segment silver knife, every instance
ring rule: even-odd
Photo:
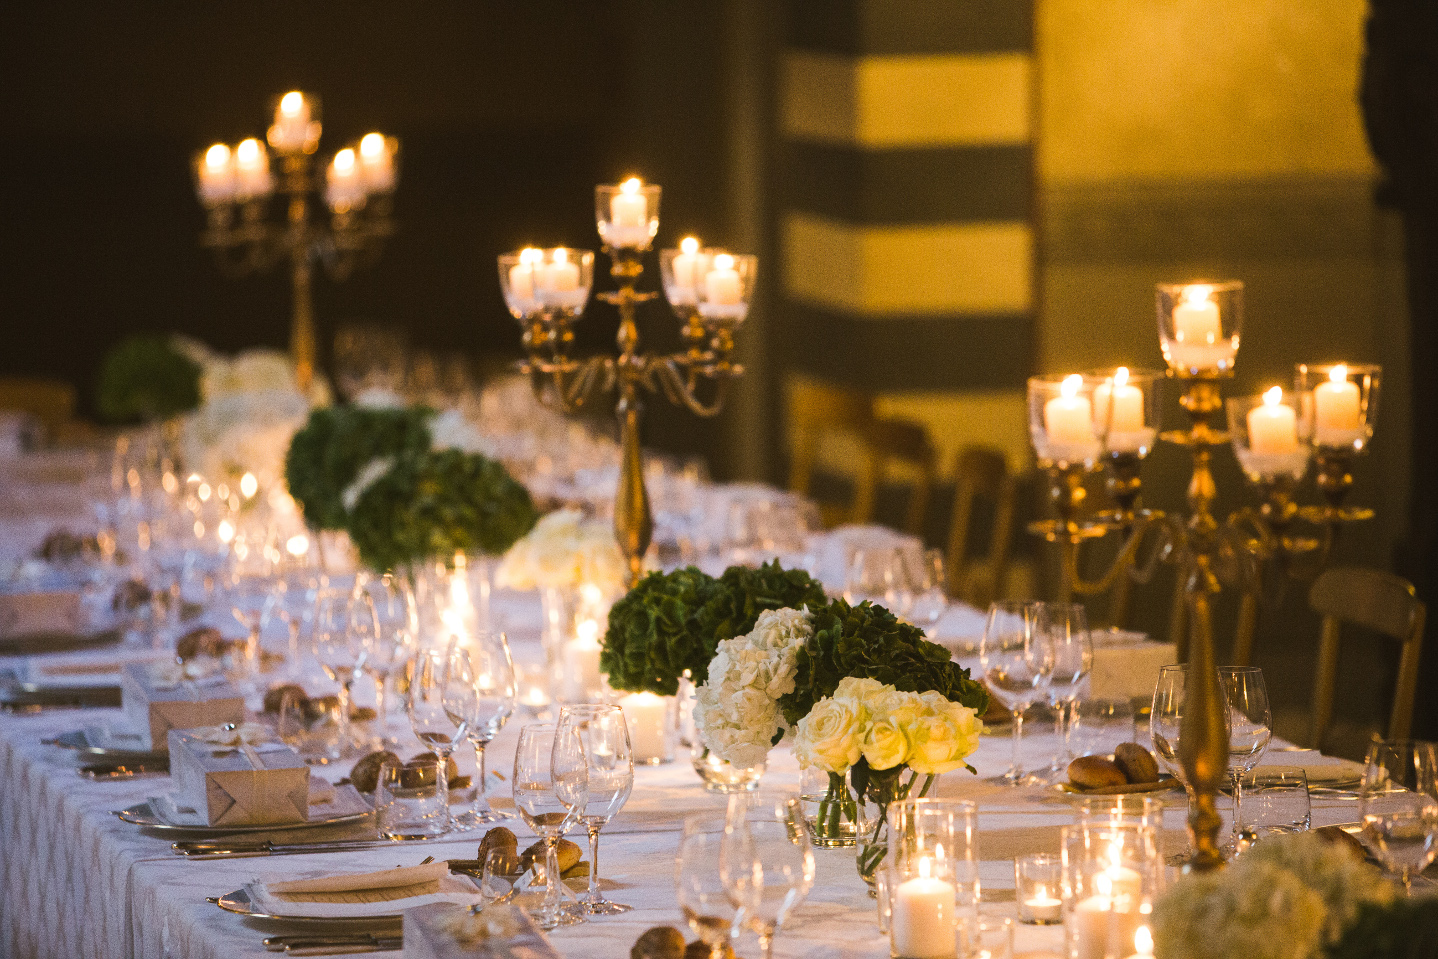
[[[367,953],[399,950],[403,948],[403,941],[400,937],[393,939],[377,939],[367,943],[337,943],[328,945],[306,946],[287,945],[284,951],[285,955],[314,956]]]
[[[180,841],[172,844],[173,851],[178,855],[192,859],[257,857],[382,848],[392,848],[397,846],[439,841],[448,837],[439,837],[429,840],[340,840],[325,842],[280,844],[269,842]]]

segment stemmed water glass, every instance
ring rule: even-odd
[[[1272,736],[1272,722],[1270,706],[1262,671],[1256,667],[1220,667],[1218,672],[1227,702],[1226,712],[1229,743],[1228,769],[1233,789],[1233,811],[1232,836],[1236,845],[1243,829],[1241,815],[1243,778],[1260,762]]]
[[[587,767],[587,798],[580,818],[588,833],[591,862],[588,891],[578,900],[588,914],[612,915],[630,911],[632,907],[605,899],[599,890],[598,842],[600,830],[626,803],[634,783],[634,764],[627,726],[622,709],[613,705],[576,704],[562,706],[555,739],[554,758],[556,777],[578,764]]]
[[[724,836],[725,816],[716,812],[686,816],[675,863],[675,883],[678,902],[688,924],[710,950],[710,959],[723,959],[725,945],[732,937],[736,908],[727,895],[720,873],[721,849]]]
[[[353,684],[360,674],[365,654],[365,646],[376,630],[372,609],[362,596],[348,591],[328,590],[321,593],[317,599],[313,635],[314,654],[317,662],[338,687],[337,741],[335,758],[343,758],[350,750],[353,744],[351,733],[351,693]]]
[[[731,904],[736,908],[735,926],[747,926],[758,936],[762,959],[772,958],[773,939],[789,914],[803,901],[815,882],[815,864],[809,833],[798,797],[774,798],[737,793],[731,794],[720,852],[720,877]]]
[[[1389,869],[1397,871],[1407,893],[1412,895],[1412,874],[1422,871],[1438,857],[1438,746],[1430,742],[1407,740],[1380,740],[1375,737],[1368,750],[1360,793],[1362,805],[1363,835],[1369,846]]]
[[[485,747],[498,733],[514,710],[516,695],[515,673],[509,645],[503,633],[480,632],[471,640],[454,639],[449,646],[446,663],[447,673],[444,684],[444,706],[450,721],[462,727],[475,752],[476,762],[476,780],[474,798],[470,808],[452,819],[456,828],[467,829],[513,817],[492,809],[487,801]]]
[[[449,688],[449,683],[457,678],[457,671],[450,670],[450,648],[430,648],[418,649],[412,662],[409,690],[406,705],[409,722],[414,735],[437,755],[447,767],[451,754],[468,735],[468,717],[451,715],[447,704],[455,701],[456,693]]]
[[[905,570],[904,550],[899,547],[887,547],[854,549],[850,554],[844,585],[844,599],[853,606],[868,601],[886,608],[896,616],[906,616],[913,599],[909,578]]]
[[[1016,786],[1037,784],[1041,781],[1038,777],[1025,775],[1020,756],[1023,720],[1027,708],[1044,697],[1054,668],[1054,652],[1046,636],[1035,628],[1036,604],[1013,601],[991,603],[979,652],[984,681],[991,694],[1013,714],[1012,762],[1010,769],[994,781]]]
[[[1055,712],[1055,727],[1062,747],[1054,752],[1050,765],[1050,774],[1057,774],[1063,768],[1068,751],[1072,709],[1084,691],[1086,682],[1093,668],[1094,652],[1084,607],[1079,604],[1037,603],[1035,629],[1045,637],[1053,652],[1054,666],[1048,683],[1048,699]]]
[[[944,554],[942,550],[929,549],[909,557],[910,574],[909,578],[911,598],[908,614],[909,620],[927,632],[932,631],[948,608],[947,579]]]
[[[270,601],[275,558],[267,537],[262,534],[238,536],[233,543],[225,586],[225,597],[235,618],[245,627],[247,633],[241,662],[236,672],[248,682],[253,681],[260,669],[260,633],[266,622],[266,615],[272,608]]]
[[[390,735],[388,690],[390,678],[401,665],[409,660],[416,648],[417,618],[411,591],[391,574],[380,576],[362,575],[357,582],[357,588],[372,606],[377,628],[366,648],[362,670],[374,679],[376,690],[376,725],[377,739],[381,747],[395,742],[396,738]]]
[[[587,767],[582,764],[555,763],[555,724],[533,724],[521,728],[516,752],[512,784],[515,804],[525,822],[533,832],[544,840],[546,849],[544,901],[531,913],[543,930],[585,921],[582,908],[576,904],[563,902],[557,852],[558,842],[566,832],[580,821],[586,804],[587,788]]]

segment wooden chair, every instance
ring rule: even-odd
[[[36,378],[0,378],[0,409],[20,411],[36,417],[44,425],[46,437],[53,437],[61,433],[73,417],[77,400],[76,390],[73,386],[62,381]]]
[[[1313,718],[1307,746],[1320,747],[1331,720],[1337,676],[1340,634],[1343,624],[1357,625],[1402,643],[1401,656],[1387,736],[1391,739],[1408,738],[1411,729],[1426,608],[1409,582],[1387,572],[1355,567],[1336,567],[1321,574],[1310,588],[1309,605],[1323,616],[1313,702]]]
[[[809,382],[795,382],[788,389],[787,410],[792,434],[789,490],[813,498],[813,480],[821,446],[825,441],[846,434],[856,441],[861,429],[874,418],[872,395],[850,389]],[[846,521],[852,509],[851,503],[867,499],[871,509],[875,491],[856,488],[854,498],[848,503],[818,501],[825,526],[832,526]]]
[[[861,505],[856,499],[853,522],[863,523],[873,520],[878,489],[897,466],[912,475],[903,531],[922,539],[927,508],[937,476],[937,453],[923,424],[899,418],[879,418],[869,422],[861,434],[867,448],[868,457],[864,480],[860,485],[865,492],[866,502]]]
[[[951,594],[980,609],[1004,594],[1015,509],[1015,478],[1009,473],[1005,456],[1000,450],[972,445],[958,451],[955,463],[955,490],[946,557]],[[985,499],[993,504],[993,518],[987,554],[970,557],[970,540],[973,533],[975,506]]]

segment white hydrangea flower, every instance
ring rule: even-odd
[[[611,526],[605,521],[588,519],[578,510],[566,509],[551,513],[540,519],[535,528],[515,543],[505,555],[496,572],[497,585],[517,589],[534,589],[544,587],[571,589],[587,584],[596,587],[606,596],[614,596],[623,591],[626,568]]]

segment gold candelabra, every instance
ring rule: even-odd
[[[667,299],[682,323],[685,350],[672,354],[642,353],[636,315],[638,305],[657,297],[657,293],[636,290],[644,269],[643,258],[657,233],[660,187],[632,179],[616,186],[596,187],[596,222],[618,289],[598,298],[618,308],[617,356],[572,357],[573,325],[582,316],[592,284],[594,255],[586,250],[531,248],[499,257],[500,283],[507,305],[523,328],[522,341],[529,358],[520,364],[540,400],[572,413],[615,390],[621,441],[619,478],[614,504],[614,531],[627,566],[628,585],[638,582],[654,529],[645,483],[640,431],[643,409],[640,391],[661,392],[670,401],[706,418],[722,410],[732,381],[744,372],[732,359],[735,333],[746,317],[757,271],[757,258],[700,246],[697,240],[687,237],[679,248],[660,251],[661,278]]]
[[[196,157],[194,167],[197,193],[208,212],[207,226],[201,237],[201,246],[213,250],[223,272],[233,277],[267,269],[281,260],[289,263],[292,287],[290,349],[301,389],[309,386],[316,367],[317,349],[312,290],[313,267],[319,262],[334,280],[343,281],[356,267],[375,260],[385,239],[394,232],[390,214],[397,173],[397,140],[374,132],[338,151],[321,174],[314,160],[321,133],[318,97],[293,90],[276,100],[275,117],[264,142],[252,137],[233,147],[217,143]],[[286,210],[283,219],[269,219],[269,199],[278,193]],[[322,198],[330,214],[327,222],[312,215],[316,195]],[[274,150],[280,161],[278,184],[270,172],[269,148]]]
[[[1156,386],[1161,375],[1115,370],[1061,378],[1037,377],[1029,381],[1030,430],[1041,466],[1046,469],[1057,519],[1030,524],[1031,531],[1060,547],[1060,598],[1125,590],[1128,581],[1146,582],[1162,560],[1177,567],[1181,607],[1175,613],[1179,659],[1189,664],[1177,755],[1190,791],[1189,829],[1194,851],[1187,867],[1203,871],[1222,865],[1216,797],[1229,765],[1229,736],[1213,641],[1211,602],[1226,583],[1243,591],[1235,649],[1246,662],[1268,565],[1277,566],[1280,578],[1308,578],[1323,566],[1339,525],[1372,517],[1372,511],[1343,505],[1352,483],[1351,464],[1372,436],[1381,370],[1371,365],[1298,366],[1290,395],[1275,387],[1262,396],[1222,400],[1219,382],[1231,376],[1241,333],[1242,283],[1163,285],[1158,288],[1159,332],[1170,378],[1182,383],[1181,404],[1189,421],[1186,429],[1158,433]],[[1141,467],[1156,438],[1187,447],[1192,459],[1186,517],[1140,508]],[[1221,524],[1211,510],[1218,491],[1210,466],[1214,447],[1230,444],[1262,504],[1233,511]],[[1080,544],[1115,534],[1123,540],[1115,559],[1098,580],[1085,580],[1080,573]],[[1102,469],[1113,508],[1089,516],[1083,509],[1086,475]],[[1322,505],[1300,507],[1292,497],[1311,460],[1315,461]],[[1298,521],[1314,527],[1314,535],[1297,535]],[[1227,430],[1218,420],[1227,409]]]

